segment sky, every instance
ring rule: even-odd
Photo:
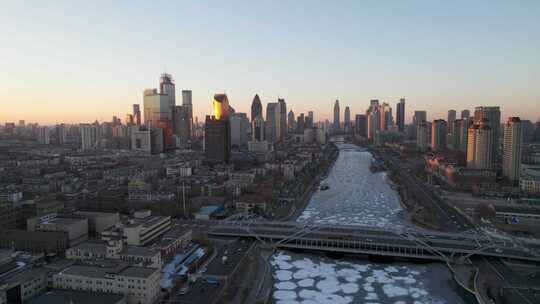
[[[213,94],[225,92],[236,111],[249,113],[253,95],[258,92],[264,105],[282,96],[296,115],[313,109],[316,121],[331,118],[335,99],[339,99],[342,107],[350,106],[352,115],[365,112],[371,99],[389,102],[394,109],[399,98],[406,97],[406,120],[410,121],[413,110],[427,110],[429,119],[445,118],[448,110],[472,109],[476,106],[500,105],[503,118],[515,116],[536,121],[540,116],[540,1],[293,1],[22,1],[0,0],[0,123],[22,119],[38,123],[109,121],[114,114],[123,119],[133,103],[142,103],[143,89],[158,87],[159,75],[165,71],[175,78],[178,101],[182,89],[192,89],[194,112],[201,122],[210,111]]]

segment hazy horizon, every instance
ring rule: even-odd
[[[229,2],[130,2],[126,4],[97,1],[91,3],[63,1],[54,4],[38,1],[4,2],[0,6],[0,16],[4,24],[1,37],[8,47],[1,48],[0,98],[0,123],[24,120],[43,124],[109,121],[114,114],[123,120],[135,102],[142,105],[143,89],[158,87],[159,75],[165,71],[172,74],[176,82],[177,103],[181,103],[181,89],[193,90],[194,115],[201,121],[210,113],[213,93],[226,92],[236,111],[249,113],[253,96],[258,92],[264,107],[281,96],[295,113],[314,111],[316,120],[332,119],[334,99],[339,98],[342,112],[348,104],[352,115],[365,113],[371,98],[390,103],[394,112],[399,98],[406,97],[406,121],[410,122],[413,110],[427,110],[429,119],[446,118],[448,109],[471,110],[476,106],[501,106],[501,121],[511,115],[535,121],[540,117],[540,39],[540,1],[523,1],[518,4],[500,1],[444,2],[418,1],[395,3],[344,1],[339,4],[309,1],[258,3],[237,1]]]

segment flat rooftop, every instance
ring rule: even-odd
[[[157,270],[156,268],[151,268],[131,266],[127,266],[121,263],[116,267],[106,267],[83,265],[74,265],[67,268],[60,272],[59,274],[71,275],[88,277],[97,278],[104,278],[108,274],[113,274],[121,276],[129,277],[142,278],[147,278]]]
[[[42,295],[36,297],[32,299],[27,303],[32,304],[69,304],[73,303],[82,304],[92,304],[96,303],[105,304],[112,304],[123,303],[124,295],[115,294],[90,292],[86,292],[70,290],[66,290],[54,289]]]

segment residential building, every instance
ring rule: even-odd
[[[504,126],[503,172],[503,176],[512,183],[518,183],[519,181],[521,161],[522,141],[522,125],[519,117],[509,117]]]
[[[491,169],[493,164],[493,153],[491,153],[493,146],[492,144],[493,140],[493,132],[486,118],[476,122],[468,129],[467,159],[467,168],[476,169]]]
[[[447,147],[446,141],[447,137],[447,122],[441,119],[437,119],[439,120],[435,120],[432,122],[431,143],[431,147],[433,151],[438,151],[445,150]]]

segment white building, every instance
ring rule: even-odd
[[[121,294],[126,295],[128,304],[153,304],[158,298],[160,290],[160,280],[161,274],[159,268],[153,268],[129,266],[121,264],[116,267],[104,267],[84,265],[73,265],[57,273],[52,275],[52,284],[54,288],[77,290],[105,293]]]
[[[66,258],[73,260],[84,260],[107,259],[116,259],[148,267],[161,268],[163,264],[160,251],[138,246],[124,245],[122,240],[111,240],[107,242],[101,241],[83,242],[66,250]]]
[[[98,139],[98,134],[96,126],[91,124],[80,124],[81,144],[81,148],[82,150],[93,149],[97,147]]]
[[[101,233],[101,239],[107,241],[121,238],[129,245],[140,246],[144,246],[153,242],[159,237],[171,229],[171,216],[152,216],[149,210],[136,211],[134,217],[128,220],[128,223],[111,228],[106,230]]]
[[[38,128],[38,133],[37,140],[38,138],[38,143],[43,144],[50,144],[50,131],[48,127],[44,126]]]

